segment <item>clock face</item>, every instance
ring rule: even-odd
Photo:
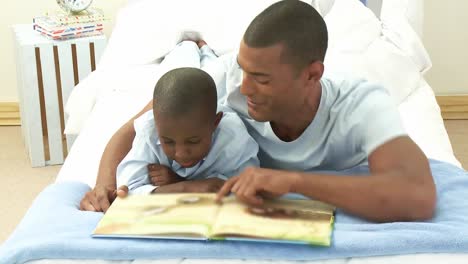
[[[89,6],[92,2],[92,0],[57,0],[57,2],[60,6],[60,7],[66,11],[77,12],[83,11],[84,10],[89,7]]]

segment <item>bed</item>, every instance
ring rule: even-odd
[[[146,104],[151,96],[154,83],[164,70],[157,62],[182,38],[202,36],[222,58],[219,65],[214,65],[212,72],[219,86],[227,78],[223,73],[228,60],[235,50],[244,28],[255,14],[272,2],[264,0],[253,3],[246,1],[232,1],[221,8],[228,10],[242,10],[247,6],[251,8],[236,17],[240,22],[236,25],[228,24],[229,14],[214,28],[206,23],[209,19],[203,19],[191,26],[187,22],[197,8],[194,4],[181,11],[180,16],[188,19],[176,21],[159,13],[159,17],[151,16],[151,8],[159,7],[157,1],[145,0],[130,0],[127,6],[120,11],[113,34],[96,71],[78,85],[67,103],[68,120],[66,129],[68,134],[79,134],[56,180],[58,185],[73,181],[94,186],[99,160],[106,144],[115,131]],[[321,12],[329,26],[330,43],[325,65],[331,71],[346,71],[384,84],[398,105],[404,125],[410,136],[420,147],[430,159],[441,161],[459,174],[461,182],[467,175],[454,155],[433,91],[422,76],[431,66],[431,62],[420,40],[422,29],[422,1],[387,0],[381,1],[363,1],[371,10],[365,7],[358,0],[314,0],[309,2]],[[87,263],[91,264],[136,263],[286,263],[291,264],[300,262],[281,259],[260,258],[227,257],[176,258],[172,255],[154,260],[144,259],[111,260],[97,259],[78,259],[77,255],[67,255],[66,250],[56,248],[61,254],[52,254],[54,258],[38,259],[22,254],[29,263]],[[357,263],[380,264],[409,263],[468,263],[468,251],[459,249],[453,252],[437,253],[404,254],[366,257],[335,257],[331,259],[304,261],[299,263]],[[160,24],[165,19],[170,20],[174,28],[153,29],[148,25],[134,32],[133,26],[145,24]],[[221,6],[219,2],[204,0],[197,3]],[[177,8],[178,1],[173,1],[163,8]],[[200,66],[195,62],[186,62],[186,66]],[[220,18],[220,14],[210,14],[212,19]],[[458,242],[461,247],[468,245],[464,240]],[[17,230],[11,237],[18,237],[21,230]],[[24,222],[31,218],[30,214],[25,216]],[[32,251],[29,256],[41,256]],[[154,35],[165,38],[160,41]]]

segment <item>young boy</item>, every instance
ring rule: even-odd
[[[239,173],[246,167],[259,165],[257,157],[258,145],[250,136],[240,118],[234,113],[217,112],[217,98],[216,85],[208,73],[196,68],[179,68],[170,71],[163,75],[156,84],[153,99],[153,110],[145,113],[134,122],[136,134],[131,150],[117,168],[117,185],[127,185],[130,193],[148,194],[157,191],[157,187],[181,181],[217,177],[224,180]],[[148,164],[160,164],[152,168],[152,175],[148,174]]]

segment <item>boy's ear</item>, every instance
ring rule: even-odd
[[[223,116],[223,112],[221,111],[217,113],[216,116],[214,126],[215,124],[215,128],[218,126]]]

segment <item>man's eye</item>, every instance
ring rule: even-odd
[[[263,84],[264,85],[269,83],[271,81],[269,80],[258,80],[256,81],[260,84]]]

